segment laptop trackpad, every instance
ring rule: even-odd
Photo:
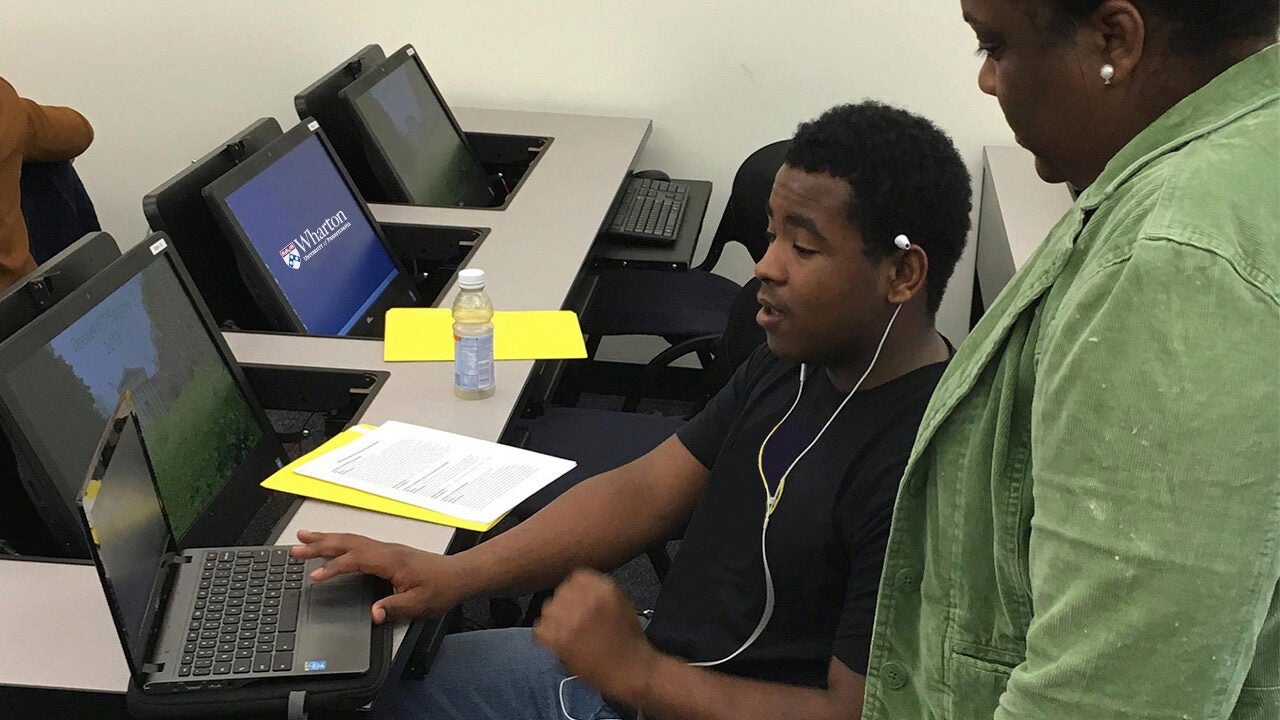
[[[311,586],[307,606],[299,615],[299,623],[306,623],[305,634],[299,632],[295,669],[316,673],[365,672],[369,668],[371,641],[371,625],[370,608],[373,600],[368,581],[359,576],[345,576]]]

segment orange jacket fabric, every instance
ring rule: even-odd
[[[81,114],[68,107],[44,106],[19,96],[11,84],[0,77],[0,289],[6,288],[35,268],[36,264],[30,252],[27,230],[21,210],[19,181],[22,163],[26,161],[56,161],[74,158],[85,151],[93,140],[93,128]]]

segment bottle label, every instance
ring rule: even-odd
[[[465,390],[484,390],[494,386],[493,334],[491,332],[478,336],[455,336],[455,385]]]

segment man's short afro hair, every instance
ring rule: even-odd
[[[895,250],[894,238],[902,233],[928,254],[929,266],[926,284],[928,313],[935,315],[951,275],[964,248],[970,224],[971,192],[969,172],[949,137],[929,120],[900,109],[873,101],[835,106],[815,120],[800,124],[784,163],[803,172],[826,174],[846,181],[851,189],[848,213],[854,227],[860,230],[869,256],[879,260]]]

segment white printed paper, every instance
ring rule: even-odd
[[[485,524],[493,522],[516,505],[575,466],[575,462],[534,452],[411,424],[389,421],[348,444],[298,467],[297,473],[407,503],[458,518]]]

